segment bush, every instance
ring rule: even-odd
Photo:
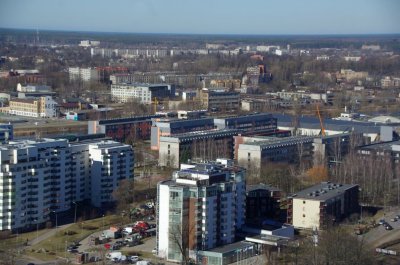
[[[82,228],[86,230],[95,230],[99,228],[100,227],[89,225],[84,225]]]
[[[65,231],[64,230],[64,235],[65,235],[69,236],[77,234],[77,232],[69,230]]]

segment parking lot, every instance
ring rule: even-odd
[[[400,209],[397,208],[390,211],[386,212],[382,218],[392,229],[388,230],[384,225],[380,225],[372,229],[363,235],[367,243],[374,247],[379,247],[383,244],[394,240],[400,238],[400,219],[396,221],[396,216],[400,214]],[[380,220],[376,220],[377,224]]]
[[[117,262],[120,259],[120,263],[135,263],[137,262],[125,260],[126,256],[129,260],[129,256],[139,256],[139,260],[152,260],[157,259],[153,254],[153,250],[156,246],[156,240],[155,233],[146,233],[146,231],[155,231],[155,222],[153,221],[146,222],[142,221],[139,221],[132,224],[125,225],[124,227],[120,227],[117,238],[107,237],[107,233],[103,231],[96,232],[79,242],[78,248],[73,248],[72,252],[79,253],[89,253],[89,258],[93,261],[107,258],[107,254],[115,252],[120,252],[124,258],[118,258],[114,258]],[[138,224],[143,224],[141,223],[147,224],[146,229],[138,229],[141,231],[139,232],[132,231],[132,227]],[[111,263],[116,263],[111,261]]]

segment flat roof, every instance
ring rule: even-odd
[[[249,145],[252,146],[258,146],[261,148],[273,148],[280,147],[283,145],[295,145],[299,143],[303,143],[307,142],[312,143],[315,137],[311,136],[292,136],[288,137],[282,137],[284,138],[278,137],[253,137],[257,139],[262,139],[259,141],[249,142],[241,144],[241,146]]]
[[[395,145],[400,145],[400,140],[396,140],[398,141],[394,141],[379,143],[362,146],[359,148],[362,150],[381,150],[392,151],[392,146]]]
[[[237,242],[219,247],[218,247],[204,251],[201,252],[205,253],[203,252],[209,252],[222,253],[222,254],[231,252],[235,251],[239,249],[242,249],[254,246],[254,244],[252,243],[241,241],[239,242]]]
[[[355,184],[339,184],[328,182],[321,182],[321,183],[308,188],[296,193],[292,195],[293,199],[304,199],[321,201],[325,201],[335,197],[343,193],[347,190],[354,187],[355,187],[359,186]]]
[[[197,137],[209,137],[222,135],[227,134],[235,135],[241,132],[241,130],[231,129],[219,129],[221,130],[215,129],[211,129],[213,130],[202,131],[198,131],[190,132],[179,134],[175,134],[171,136],[164,136],[160,137],[160,140],[165,140],[163,141],[172,140],[173,142],[173,139],[182,140],[191,139]]]
[[[260,184],[252,185],[246,185],[246,192],[248,192],[256,190],[260,190],[277,191],[281,191],[281,190],[275,187],[272,187],[272,186],[261,183]]]

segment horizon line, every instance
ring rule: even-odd
[[[94,33],[117,34],[139,34],[176,35],[202,35],[200,36],[208,35],[212,35],[216,36],[220,35],[231,36],[369,36],[396,35],[400,35],[400,32],[396,33],[194,33],[180,32],[182,33],[174,32],[136,32],[114,31],[103,31],[91,30],[93,31],[85,30],[59,29],[50,29],[42,28],[44,29],[36,28],[20,28],[0,27],[0,30],[15,30],[38,31],[51,31],[56,32],[79,33]]]

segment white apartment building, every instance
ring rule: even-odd
[[[171,85],[159,84],[142,84],[136,83],[130,84],[127,83],[123,84],[111,84],[111,96],[113,101],[118,102],[125,103],[136,99],[140,101],[140,103],[147,104],[151,104],[154,98],[156,97],[159,99],[165,98],[170,96],[172,92],[171,89]]]
[[[106,203],[112,202],[111,193],[117,186],[119,180],[133,178],[133,166],[134,160],[131,146],[112,141],[101,141],[70,143],[64,139],[41,139],[39,140],[29,140],[11,141],[7,144],[0,146],[0,230],[6,230],[27,229],[50,220],[51,214],[65,211],[73,207],[73,203],[89,199],[94,206],[99,207]]]
[[[193,164],[181,164],[181,170],[174,173],[172,180],[163,181],[158,184],[157,199],[157,252],[159,257],[176,262],[182,261],[182,254],[176,242],[186,242],[189,256],[195,260],[199,250],[206,250],[234,242],[236,232],[243,226],[245,219],[245,169],[233,165],[233,160],[217,159],[216,162]],[[173,240],[172,234],[179,235]]]
[[[80,80],[85,82],[94,81],[98,81],[99,79],[99,75],[98,71],[94,68],[87,68],[73,67],[69,67],[68,72],[69,70],[69,79],[72,80]]]
[[[128,178],[132,178],[133,158],[133,152],[130,146],[122,144],[118,142],[110,141],[106,141],[104,142],[98,142],[90,144],[88,150],[90,158],[91,176],[91,183],[90,187],[92,204],[98,207],[113,200],[112,196],[112,192],[117,188],[120,181]]]

